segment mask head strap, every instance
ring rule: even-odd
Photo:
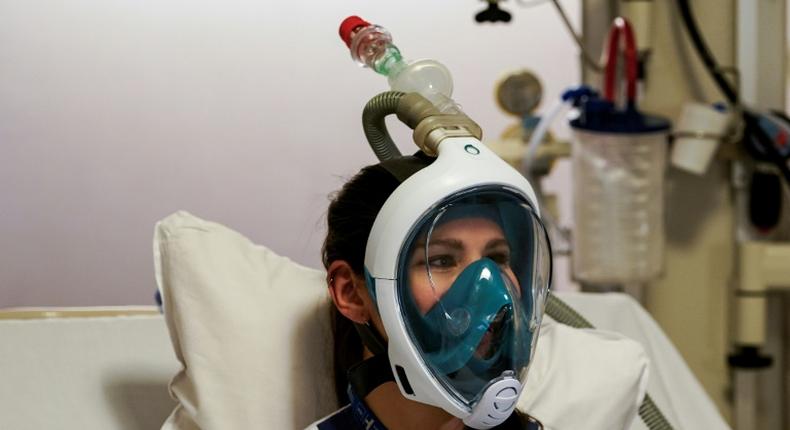
[[[373,355],[387,355],[386,342],[376,329],[368,323],[362,324],[355,323],[354,326],[361,339],[363,344],[370,350]]]
[[[395,381],[387,354],[387,346],[386,342],[373,326],[369,324],[353,324],[363,343],[374,356],[353,366],[348,372],[348,379],[354,394],[362,399],[373,390],[386,382]],[[379,162],[380,167],[385,170],[400,184],[415,173],[431,164],[436,159],[426,155],[419,150],[415,155],[398,157]]]
[[[425,155],[422,151],[418,151],[414,155],[398,157],[386,160],[379,163],[379,165],[388,172],[400,183],[404,181],[413,174],[431,164],[436,159]]]
[[[435,159],[426,155],[423,152],[419,151],[413,155],[393,158],[380,162],[378,166],[385,170],[400,183],[404,181],[413,174],[431,164]],[[386,356],[387,352],[386,343],[381,335],[369,324],[354,324],[355,327],[364,345],[376,356],[381,355]],[[373,285],[368,286],[371,291],[371,295],[375,301],[375,296],[372,291]],[[371,283],[373,279],[366,279],[366,282]]]
[[[361,399],[365,397],[376,388],[385,383],[395,381],[387,354],[377,354],[351,367],[348,372],[347,377],[352,391],[355,396]]]

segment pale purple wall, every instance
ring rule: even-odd
[[[375,162],[363,138],[359,119],[363,105],[372,95],[387,89],[384,78],[355,66],[336,34],[340,19],[354,12],[390,28],[406,58],[432,57],[445,63],[455,75],[455,97],[492,138],[513,121],[498,111],[493,100],[493,83],[505,70],[528,66],[543,77],[548,95],[552,99],[566,86],[577,82],[576,51],[550,4],[527,9],[512,1],[504,4],[515,14],[512,25],[474,25],[472,15],[485,6],[481,1],[357,1],[126,0],[35,0],[4,3],[0,16],[0,307],[39,305],[150,304],[154,290],[151,245],[154,222],[179,208],[227,225],[303,264],[318,267],[327,195],[364,164]],[[400,127],[394,135],[411,151],[409,133]],[[578,1],[565,1],[573,15],[578,16]]]

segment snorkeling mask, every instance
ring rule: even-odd
[[[377,216],[367,243],[365,264],[368,287],[380,314],[388,337],[386,348],[390,368],[402,394],[409,399],[439,407],[476,429],[487,429],[502,423],[512,414],[525,381],[537,339],[551,277],[552,262],[548,236],[541,222],[533,190],[525,178],[473,137],[449,137],[438,143],[436,160],[414,172],[397,172],[398,158],[380,163],[402,182],[385,203]]]

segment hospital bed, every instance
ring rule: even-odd
[[[36,309],[0,310],[0,429],[113,429],[136,430],[160,428],[176,403],[168,394],[168,383],[181,367],[174,354],[164,319],[155,307],[128,308]],[[660,328],[629,295],[566,293],[559,296],[599,327],[620,332],[642,343],[652,359],[649,390],[658,405],[677,429],[728,429],[711,401]],[[287,417],[291,428],[300,428],[318,417]],[[638,422],[632,429],[642,428]]]
[[[168,382],[180,366],[174,355],[163,319],[155,307],[135,307],[131,308],[55,308],[15,309],[0,311],[0,429],[16,430],[33,429],[116,429],[131,430],[159,428],[175,405],[168,393]]]

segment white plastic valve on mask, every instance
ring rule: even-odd
[[[473,409],[471,415],[463,420],[464,424],[472,428],[482,430],[489,429],[503,423],[513,412],[520,394],[522,387],[518,380],[511,378],[505,378],[491,384],[485,391]]]

